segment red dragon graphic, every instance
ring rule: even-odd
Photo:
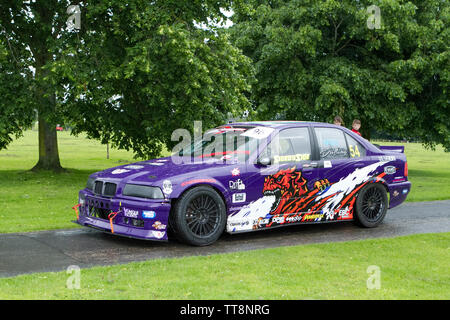
[[[309,203],[314,199],[313,195],[330,185],[327,179],[318,181],[315,184],[315,188],[313,191],[309,191],[307,185],[307,180],[303,177],[301,172],[292,167],[292,168],[281,170],[276,173],[265,178],[263,190],[264,196],[275,196],[275,200],[271,209],[270,214],[276,216],[299,212]]]

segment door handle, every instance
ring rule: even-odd
[[[318,167],[318,163],[316,162],[310,162],[312,163],[307,163],[303,165],[303,168],[316,168]]]
[[[302,170],[305,174],[310,174],[312,173],[314,169],[318,167],[318,163],[316,162],[311,162],[313,163],[308,163],[303,165]]]

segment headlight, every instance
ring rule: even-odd
[[[95,178],[92,178],[90,177],[87,182],[86,188],[91,191],[93,191],[94,190]]]
[[[159,187],[155,187],[139,185],[130,184],[126,184],[123,190],[122,194],[126,196],[130,196],[142,198],[153,199],[164,199],[164,195]]]

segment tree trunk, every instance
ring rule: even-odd
[[[61,166],[59,156],[57,138],[57,133],[55,125],[48,123],[43,117],[39,116],[38,118],[39,122],[39,158],[38,162],[31,171],[50,170],[56,172],[60,172],[64,170]]]
[[[35,66],[35,76],[37,87],[35,92],[37,101],[39,101],[38,111],[39,133],[39,159],[37,164],[33,167],[32,171],[49,170],[56,172],[60,172],[64,171],[60,163],[57,138],[56,124],[49,120],[56,110],[56,97],[54,93],[54,87],[43,81],[50,71],[43,69],[47,62],[52,61],[52,55],[50,54],[45,42],[37,44],[34,50]],[[48,19],[52,16],[44,6],[42,6],[40,15],[44,22],[52,23]],[[47,35],[49,38],[51,35]]]

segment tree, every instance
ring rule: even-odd
[[[224,17],[220,9],[230,7],[230,1],[222,0],[182,1],[166,0],[148,1],[138,0],[128,4],[118,0],[100,1],[59,1],[51,0],[29,1],[7,0],[0,3],[0,90],[3,100],[0,104],[0,148],[4,148],[11,140],[11,135],[18,135],[31,123],[36,109],[39,117],[39,160],[34,169],[61,170],[55,124],[66,121],[73,125],[73,133],[86,132],[89,137],[111,142],[113,146],[135,151],[137,156],[157,156],[164,145],[171,146],[171,132],[178,127],[192,128],[194,120],[203,120],[205,127],[223,122],[228,112],[238,112],[249,105],[245,93],[250,89],[245,74],[251,73],[250,60],[231,45],[226,34],[219,28],[199,28],[200,23],[208,26]],[[66,21],[75,14],[81,28],[68,29]],[[68,11],[69,6],[76,7],[77,11]]]
[[[57,120],[55,95],[52,87],[47,83],[46,78],[49,73],[45,66],[55,59],[49,50],[57,43],[65,22],[63,15],[68,5],[68,1],[28,1],[8,0],[0,2],[0,34],[3,53],[1,61],[2,76],[0,78],[0,87],[2,87],[2,98],[0,116],[1,122],[7,123],[8,128],[0,131],[1,141],[0,148],[4,148],[12,139],[11,134],[19,136],[24,128],[30,125],[36,110],[39,121],[39,160],[34,169],[49,169],[58,171],[62,169],[60,164],[55,126]]]
[[[448,0],[403,1],[387,0],[368,1],[332,0],[281,0],[265,1],[254,0],[235,2],[233,21],[235,25],[229,30],[234,44],[254,61],[257,81],[254,85],[251,97],[255,104],[256,117],[322,121],[331,122],[335,114],[340,114],[348,126],[355,117],[362,120],[363,135],[369,138],[371,129],[400,135],[419,137],[428,147],[440,143],[450,152],[450,115],[448,94],[450,57],[449,24],[450,12]]]

